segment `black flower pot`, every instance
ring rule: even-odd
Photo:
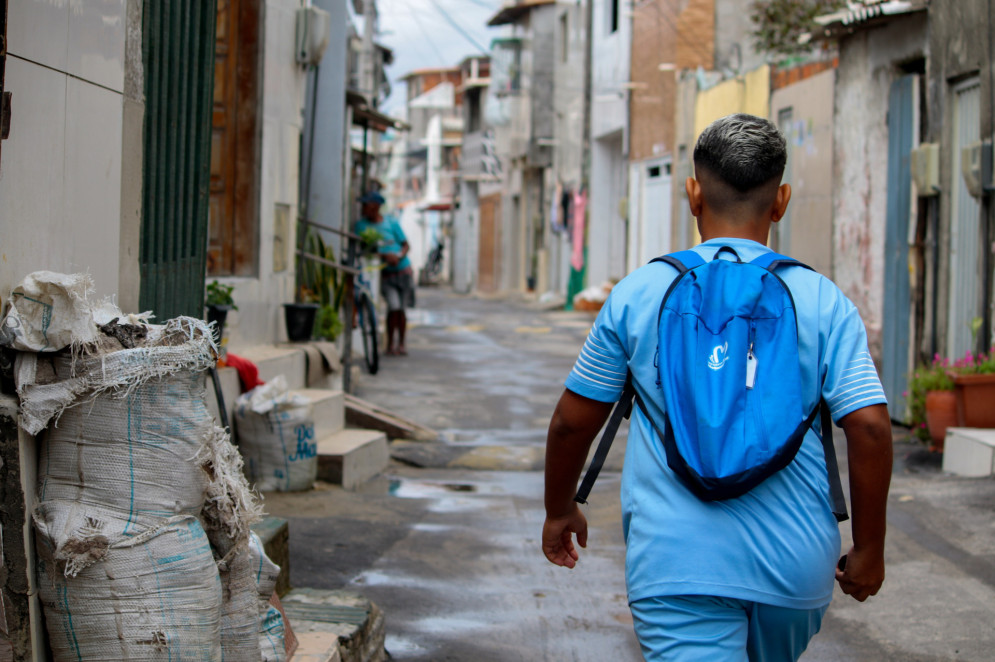
[[[311,339],[316,314],[319,307],[318,304],[308,303],[284,303],[284,310],[288,340],[295,342],[306,341]]]
[[[206,307],[206,321],[209,323],[214,323],[213,330],[213,337],[216,345],[220,348],[221,341],[228,312],[232,309],[232,305],[218,304],[208,304]]]

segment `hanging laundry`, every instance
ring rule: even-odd
[[[567,230],[572,226],[572,221],[573,199],[574,194],[571,188],[564,189],[560,198],[560,205],[562,209],[562,216],[564,229]]]
[[[571,265],[575,270],[580,270],[584,267],[585,221],[587,198],[586,190],[583,192],[579,192],[574,195],[572,221],[571,227],[572,247]]]
[[[552,197],[552,203],[550,211],[550,224],[551,230],[555,233],[559,233],[563,231],[564,227],[561,223],[559,217],[559,200],[562,194],[562,184],[557,181]]]

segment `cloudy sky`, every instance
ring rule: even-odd
[[[456,66],[466,56],[477,54],[488,48],[491,40],[502,33],[501,28],[487,28],[485,23],[504,5],[504,0],[378,0],[377,6],[380,13],[380,43],[394,50],[394,64],[387,69],[394,90],[384,108],[388,113],[395,112],[403,106],[405,98],[404,86],[398,80],[408,72],[418,68]],[[362,21],[357,20],[357,28],[362,34]]]

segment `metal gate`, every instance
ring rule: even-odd
[[[947,350],[949,357],[959,357],[969,350],[973,350],[971,323],[979,314],[980,289],[982,280],[979,256],[981,248],[980,203],[969,193],[962,176],[960,155],[962,149],[980,139],[980,81],[976,77],[956,87],[954,91],[955,101],[952,182],[951,243],[948,301]]]
[[[144,5],[143,48],[146,105],[145,110],[142,236],[140,261],[141,273],[140,310],[151,310],[161,321],[181,314],[200,318],[203,313],[205,265],[208,226],[211,107],[213,87],[216,0],[147,0]]]
[[[885,294],[883,318],[882,376],[891,419],[905,420],[907,378],[909,370],[909,350],[911,291],[909,278],[908,239],[911,208],[911,182],[910,155],[915,139],[915,114],[918,79],[916,75],[908,75],[893,81],[890,91],[888,113],[888,156],[885,261]]]

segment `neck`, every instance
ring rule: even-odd
[[[734,222],[714,217],[710,217],[706,214],[698,220],[699,231],[704,242],[709,240],[721,237],[739,238],[751,240],[766,245],[770,228],[770,221],[759,221],[745,222],[738,220]]]

